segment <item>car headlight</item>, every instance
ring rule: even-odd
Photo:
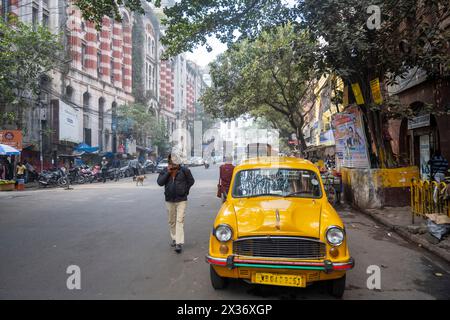
[[[230,226],[223,224],[221,224],[215,229],[214,234],[217,239],[222,242],[226,242],[230,240],[232,237],[232,230]]]
[[[326,233],[326,237],[329,244],[334,246],[338,246],[341,245],[344,240],[345,234],[344,236],[344,232],[340,227],[334,226],[330,226],[332,227],[329,227]]]

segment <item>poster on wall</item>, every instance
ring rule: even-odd
[[[3,144],[7,145],[16,149],[20,151],[22,150],[22,131],[20,130],[0,130],[0,143]]]
[[[62,141],[67,141],[75,143],[79,143],[83,142],[82,135],[80,131],[80,122],[81,112],[78,110],[60,100],[59,125],[59,139]]]
[[[335,114],[332,119],[333,132],[336,146],[336,159],[338,167],[359,168],[370,168],[370,163],[367,150],[367,144],[362,119],[362,114],[358,106],[352,106],[342,113]]]

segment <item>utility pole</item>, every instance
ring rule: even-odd
[[[43,170],[43,143],[42,116],[42,107],[43,105],[41,100],[40,97],[38,102],[39,114],[39,145],[40,163],[40,172],[44,171]]]

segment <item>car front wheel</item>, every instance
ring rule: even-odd
[[[210,275],[212,287],[216,290],[224,289],[227,285],[228,282],[227,279],[219,276],[213,267],[213,266],[210,265]]]
[[[344,276],[338,279],[333,280],[329,280],[327,284],[328,286],[328,290],[329,294],[336,298],[342,298],[343,294],[344,294],[346,281],[346,277],[344,274]]]

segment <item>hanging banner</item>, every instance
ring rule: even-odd
[[[59,105],[59,137],[60,141],[67,141],[75,143],[81,143],[83,140],[83,133],[80,128],[80,121],[82,121],[82,115],[79,109],[76,109],[73,107],[60,100]]]
[[[358,105],[362,105],[365,103],[364,100],[362,93],[362,92],[358,83],[355,83],[350,86],[352,86],[352,90],[355,97],[356,102]]]
[[[349,89],[347,85],[345,85],[343,91],[343,106],[346,107],[349,105],[349,94],[348,89]]]
[[[371,90],[373,99],[376,104],[382,104],[383,100],[381,93],[379,78],[377,78],[370,81]]]
[[[345,112],[333,115],[332,120],[333,131],[336,147],[336,159],[338,163],[338,167],[359,168],[370,168],[370,163],[367,148],[367,144],[363,124],[361,111],[356,105],[351,107],[347,108]]]

